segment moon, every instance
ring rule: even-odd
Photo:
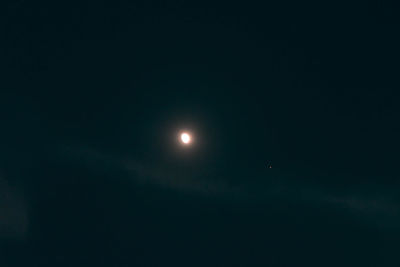
[[[192,142],[192,138],[190,134],[186,132],[182,132],[184,133],[181,133],[180,138],[181,142],[186,145],[188,145]]]

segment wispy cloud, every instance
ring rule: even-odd
[[[28,228],[28,216],[27,211],[26,204],[23,197],[21,193],[18,189],[10,185],[4,178],[0,176],[0,238],[23,238],[27,232]]]
[[[231,197],[251,203],[265,203],[269,201],[290,201],[312,206],[322,206],[328,209],[333,208],[348,212],[367,221],[376,223],[381,226],[400,227],[400,213],[397,196],[386,187],[381,187],[371,184],[366,184],[359,188],[354,186],[345,190],[335,189],[330,189],[304,179],[283,173],[272,175],[267,175],[266,179],[256,182],[244,177],[245,183],[233,183],[228,181],[231,179],[224,179],[213,173],[206,173],[190,172],[145,164],[133,159],[103,154],[94,150],[87,149],[73,150],[71,152],[88,163],[96,166],[100,165],[104,168],[117,168],[124,171],[137,183],[158,186],[181,192],[226,197]],[[261,176],[266,174],[254,173],[249,173],[249,176]]]
[[[365,192],[356,192],[343,196],[336,196],[334,195],[325,197],[325,200],[330,204],[348,211],[358,217],[362,217],[370,222],[384,227],[395,228],[400,228],[400,211],[398,202],[395,198],[394,194],[386,191],[378,191],[372,196],[367,195]]]

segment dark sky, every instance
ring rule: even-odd
[[[0,8],[1,41],[0,112],[0,266],[75,266],[308,266],[400,266],[400,238],[399,103],[399,25],[395,6],[381,2],[264,1],[30,1],[3,1]],[[191,147],[184,147],[175,140],[182,129],[189,129],[197,138]]]

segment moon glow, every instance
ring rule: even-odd
[[[186,145],[190,144],[192,140],[191,135],[185,132],[183,133],[181,133],[180,138],[182,143]]]

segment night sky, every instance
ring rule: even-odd
[[[0,266],[74,267],[181,266],[353,266],[400,267],[400,142],[399,73],[400,51],[398,13],[394,5],[381,2],[271,1],[66,1],[8,1],[1,2],[0,10]],[[186,146],[178,141],[179,133],[188,129],[193,135],[193,143]]]

